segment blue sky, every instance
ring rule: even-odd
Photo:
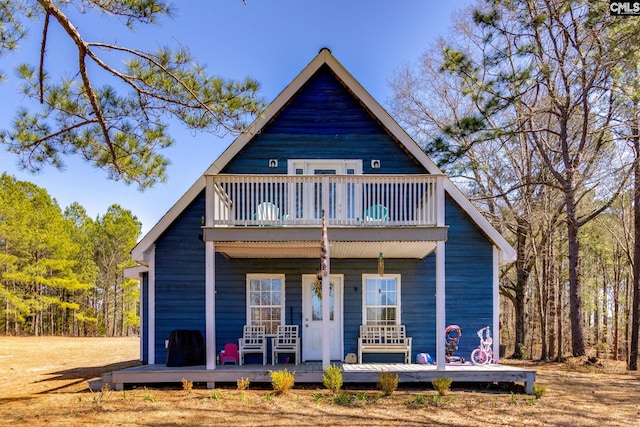
[[[473,2],[469,0],[430,1],[426,0],[318,0],[314,1],[288,0],[248,0],[246,5],[240,0],[184,0],[176,3],[176,13],[173,19],[162,19],[158,26],[140,27],[133,34],[126,28],[104,18],[82,16],[74,22],[85,39],[92,41],[115,42],[132,48],[152,50],[159,46],[186,45],[200,62],[206,64],[208,71],[224,78],[239,79],[249,76],[261,82],[261,95],[268,101],[273,100],[315,56],[322,47],[328,47],[333,54],[378,102],[385,106],[392,93],[388,83],[393,72],[404,63],[414,63],[438,37],[445,37],[457,12]],[[105,213],[110,204],[117,203],[133,212],[143,224],[143,232],[148,231],[170,208],[232,141],[233,137],[222,138],[205,133],[193,133],[175,124],[170,130],[177,143],[163,152],[171,161],[168,171],[168,182],[142,192],[135,187],[107,179],[105,173],[74,157],[65,158],[66,167],[63,172],[49,166],[36,175],[17,169],[17,157],[0,146],[0,170],[47,189],[63,209],[74,201],[80,203],[92,218]],[[8,128],[17,107],[24,104],[13,70],[18,62],[38,63],[40,27],[33,27],[29,41],[16,52],[0,59],[0,68],[7,74],[7,80],[0,85],[0,128]],[[76,61],[77,55],[69,46],[56,24],[52,24],[46,62],[59,69]]]

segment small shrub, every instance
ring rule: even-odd
[[[272,400],[273,396],[271,393],[267,392],[266,392],[264,396],[265,403],[266,402],[270,402]]]
[[[294,385],[295,372],[290,372],[286,369],[279,371],[270,371],[272,387],[275,392],[279,394],[286,394]]]
[[[193,389],[193,381],[189,381],[184,378],[182,378],[182,387],[184,392],[188,395],[190,395]]]
[[[519,355],[520,353],[520,357],[522,360],[527,359],[526,347],[525,347],[524,343],[519,343],[517,344]]]
[[[609,353],[610,353],[610,347],[608,343],[606,342],[601,341],[597,343],[596,342],[595,348],[597,352],[597,356],[607,358]]]
[[[351,406],[353,403],[355,398],[352,394],[342,391],[335,395],[332,400],[336,404],[343,406]]]
[[[104,384],[99,392],[92,392],[92,398],[91,403],[97,406],[101,406],[103,404],[109,399],[111,395],[111,391],[109,385],[110,384]]]
[[[367,403],[367,402],[369,399],[369,397],[367,393],[365,392],[359,392],[361,393],[356,393],[355,398],[358,402],[363,403]]]
[[[248,389],[250,384],[250,382],[249,378],[241,378],[237,380],[237,390],[243,391]]]
[[[151,394],[145,386],[144,388],[144,392],[142,398],[143,401],[146,401],[154,403],[158,401],[157,400],[156,397]]]
[[[329,365],[326,369],[323,375],[323,385],[328,389],[334,394],[338,393],[343,384],[342,367],[335,365]]]
[[[534,384],[532,388],[532,392],[535,397],[535,399],[540,399],[546,391],[547,387],[546,385],[540,385]]]
[[[433,395],[429,396],[429,402],[432,406],[439,407],[440,407],[442,403],[442,399],[443,395],[439,394],[435,394],[437,395]]]
[[[398,384],[398,379],[399,379],[398,375],[388,372],[380,372],[377,387],[382,391],[384,396],[388,396],[397,390]]]
[[[219,390],[214,390],[210,392],[209,398],[213,400],[220,401],[224,398]]]
[[[322,394],[318,393],[313,393],[312,396],[314,403],[318,404],[322,402],[324,400],[324,396]]]
[[[440,377],[433,379],[431,382],[434,388],[437,392],[439,396],[443,396],[447,394],[450,390],[451,385],[452,383],[452,379],[448,377]]]
[[[426,402],[426,397],[423,395],[420,394],[413,397],[414,398],[409,398],[408,403],[410,405],[421,406],[425,404]]]
[[[511,391],[510,398],[510,404],[515,405],[519,404],[514,393],[512,392]]]

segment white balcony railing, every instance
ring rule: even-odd
[[[323,208],[330,226],[442,226],[444,221],[444,177],[431,175],[214,175],[208,175],[207,186],[212,195],[213,204],[207,207],[206,226],[308,226],[320,224]]]

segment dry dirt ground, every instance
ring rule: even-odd
[[[197,383],[191,391],[181,385],[129,389],[122,392],[111,391],[91,392],[87,383],[104,372],[137,364],[139,340],[132,338],[0,337],[0,425],[35,426],[121,425],[126,426],[217,425],[248,426],[361,426],[415,426],[419,425],[448,426],[625,426],[640,425],[640,374],[626,372],[620,362],[604,361],[599,366],[587,366],[581,358],[562,364],[524,364],[538,371],[537,384],[548,386],[540,400],[522,393],[521,387],[455,387],[439,401],[430,384],[400,388],[390,396],[384,398],[375,387],[348,387],[337,399],[321,386],[296,387],[285,395],[275,395],[271,389],[250,385],[247,391],[238,391],[235,384],[209,391]]]

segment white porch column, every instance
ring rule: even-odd
[[[436,347],[437,371],[445,371],[445,325],[446,321],[445,298],[445,241],[438,241],[436,244]]]
[[[322,362],[323,370],[330,366],[330,347],[331,343],[330,330],[330,247],[327,232],[327,218],[329,210],[329,177],[323,177],[322,182],[322,204],[323,208],[322,217],[322,225],[323,229],[322,236],[322,244],[323,248],[326,252],[323,261],[326,261],[326,270],[322,272]]]
[[[216,369],[216,346],[215,333],[216,331],[215,318],[215,244],[211,240],[205,243],[205,324],[206,360],[206,366],[208,370],[212,370]],[[214,217],[213,213],[214,205],[214,184],[212,176],[206,175],[205,180],[205,226],[213,227]]]
[[[205,242],[205,255],[206,259],[205,266],[206,270],[205,277],[205,300],[206,342],[206,367],[210,370],[216,369],[216,350],[215,331],[216,331],[215,318],[215,247],[213,242]]]
[[[148,362],[150,365],[155,364],[155,244],[149,251],[148,263],[149,267],[148,276],[148,310],[147,319],[148,333],[147,337],[148,355]]]
[[[499,286],[499,266],[500,252],[498,248],[494,246],[493,249],[493,319],[492,333],[494,361],[497,363],[499,361],[500,353],[499,351],[500,347],[500,309]]]
[[[445,262],[446,258],[445,253],[445,241],[438,241],[436,244],[436,335],[436,350],[437,370],[445,370],[445,331],[446,327],[445,288]],[[436,222],[437,226],[445,226],[445,197],[444,180],[441,178],[436,181]]]

